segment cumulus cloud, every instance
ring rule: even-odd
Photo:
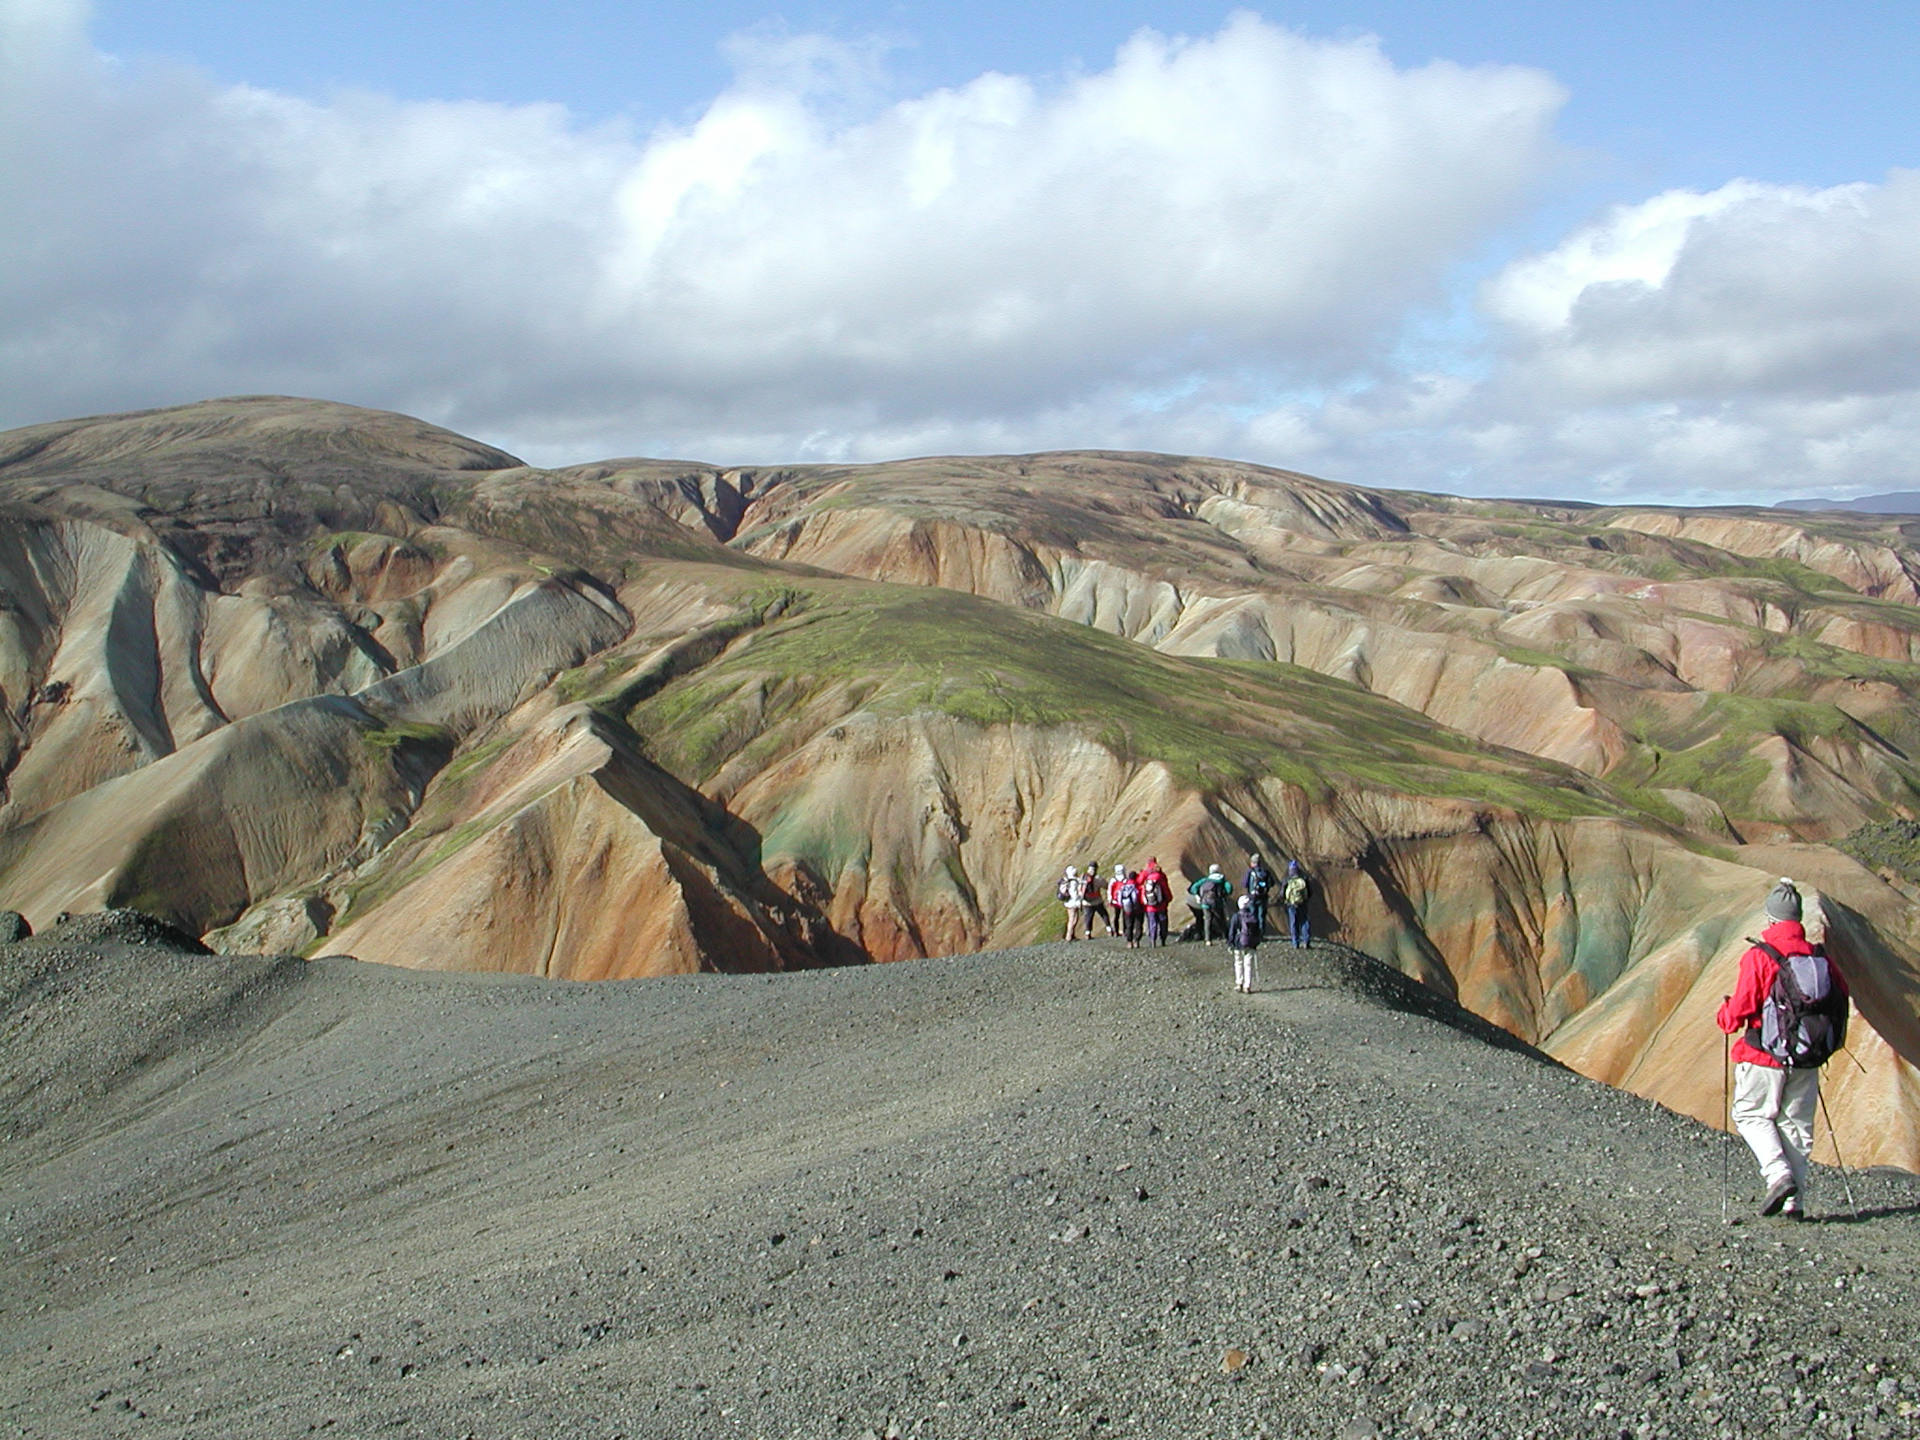
[[[688,126],[645,136],[577,126],[562,109],[338,97],[324,104],[215,83],[193,70],[107,61],[85,44],[84,7],[69,0],[0,0],[10,69],[0,102],[0,351],[7,422],[240,391],[287,390],[395,406],[569,459],[613,446],[772,459],[944,436],[1087,444],[1146,430],[1249,372],[1264,386],[1330,383],[1386,352],[1406,307],[1435,295],[1449,267],[1511,213],[1553,158],[1551,127],[1561,91],[1537,71],[1440,65],[1397,70],[1370,41],[1312,41],[1244,14],[1200,39],[1138,33],[1105,68],[1052,81],[991,73],[951,89],[885,100],[875,56],[809,39],[741,42],[738,80]]]
[[[1920,375],[1920,173],[1898,170],[1883,184],[1854,184],[1819,190],[1736,181],[1710,193],[1672,192],[1613,212],[1544,254],[1515,263],[1486,287],[1489,312],[1509,326],[1521,360],[1547,370],[1547,382],[1567,396],[1604,401],[1725,399],[1912,391]]]
[[[1853,494],[1913,488],[1920,440],[1920,172],[1894,171],[1885,181],[1817,189],[1736,181],[1707,193],[1676,191],[1615,208],[1542,253],[1517,259],[1486,283],[1481,296],[1497,357],[1486,377],[1472,384],[1440,376],[1389,379],[1313,414],[1313,434],[1335,464],[1376,472],[1429,473],[1464,487],[1603,499],[1663,497],[1694,502],[1768,503],[1786,495]]]

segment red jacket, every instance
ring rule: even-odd
[[[1168,907],[1172,893],[1170,884],[1164,872],[1158,866],[1152,866],[1140,873],[1139,878],[1143,899],[1146,892],[1146,887],[1149,877],[1157,878],[1163,898],[1158,905],[1146,905],[1145,908],[1155,911],[1165,911]]]
[[[1721,1006],[1716,1019],[1723,1032],[1737,1036],[1731,1047],[1732,1060],[1781,1069],[1779,1060],[1747,1042],[1744,1034],[1758,1023],[1765,1002],[1770,995],[1778,970],[1778,963],[1764,950],[1754,945],[1741,956],[1738,979],[1734,992]],[[1763,929],[1761,939],[1784,955],[1804,955],[1814,953],[1800,921],[1780,920]],[[1835,988],[1842,997],[1849,993],[1843,976],[1829,956],[1829,968]]]

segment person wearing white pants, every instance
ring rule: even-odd
[[[1733,1125],[1754,1154],[1770,1193],[1783,1184],[1790,1187],[1779,1208],[1788,1215],[1799,1215],[1808,1203],[1810,1190],[1809,1156],[1812,1146],[1815,1117],[1819,1096],[1819,1069],[1789,1070],[1742,1062],[1737,1068],[1731,1108]]]
[[[1237,910],[1228,921],[1226,939],[1233,958],[1236,992],[1252,993],[1256,981],[1257,951],[1261,936],[1262,921],[1250,897],[1244,894],[1239,897]]]
[[[1818,1060],[1803,1066],[1789,1066],[1763,1046],[1763,1022],[1785,959],[1817,954],[1803,928],[1801,897],[1791,880],[1783,878],[1765,900],[1765,914],[1769,921],[1758,942],[1742,954],[1736,988],[1719,1009],[1716,1021],[1723,1032],[1734,1037],[1730,1055],[1736,1066],[1730,1119],[1754,1154],[1766,1187],[1759,1213],[1801,1218],[1807,1205],[1810,1179],[1809,1156],[1819,1095]],[[1838,969],[1829,965],[1832,1006],[1837,1006],[1839,1040],[1844,1041],[1847,986]]]

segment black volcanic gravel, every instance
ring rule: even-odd
[[[571,986],[514,978],[423,975],[343,961],[238,960],[58,934],[1,948],[0,1434],[31,1436],[773,1437],[1256,1437],[1902,1437],[1920,1434],[1920,1178],[1894,1172],[1853,1175],[1855,1215],[1834,1173],[1809,1224],[1750,1219],[1758,1185],[1743,1147],[1732,1150],[1732,1224],[1722,1224],[1720,1135],[1548,1063],[1369,961],[1332,948],[1264,951],[1264,993],[1234,995],[1218,947],[1128,952],[1102,941],[860,970]]]

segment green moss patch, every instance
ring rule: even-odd
[[[1645,804],[1654,799],[1643,792],[1655,788],[1687,790],[1714,800],[1732,819],[1776,819],[1761,810],[1754,796],[1770,777],[1770,764],[1753,750],[1760,741],[1777,735],[1803,750],[1824,739],[1872,744],[1871,736],[1850,714],[1829,703],[1716,692],[1705,696],[1684,721],[1651,711],[1628,719],[1629,734],[1638,742],[1636,749],[1607,776],[1610,783]]]
[[[408,744],[451,749],[455,738],[445,727],[415,722],[395,721],[378,728],[360,731],[360,741],[371,751],[384,756]]]

